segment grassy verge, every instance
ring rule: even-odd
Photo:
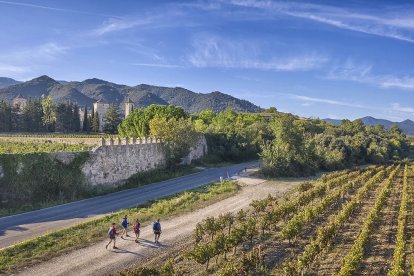
[[[112,186],[102,186],[100,185],[92,187],[82,187],[86,190],[80,195],[75,198],[67,199],[62,198],[55,200],[41,201],[34,203],[27,202],[24,204],[14,208],[0,208],[0,217],[17,214],[54,206],[82,199],[90,198],[96,196],[107,194],[118,191],[142,186],[157,182],[179,177],[198,172],[200,171],[196,168],[191,166],[180,166],[173,171],[163,168],[150,170],[145,172],[138,173],[133,176],[124,184],[116,187]],[[79,173],[74,170],[75,175]],[[41,196],[41,198],[48,198],[45,196]]]
[[[68,251],[85,247],[92,244],[105,239],[108,228],[111,222],[120,222],[126,213],[132,222],[137,218],[145,225],[159,217],[163,219],[190,211],[206,206],[235,194],[239,188],[236,182],[232,181],[226,181],[222,183],[215,183],[207,185],[182,193],[152,202],[140,207],[126,209],[97,219],[64,229],[52,232],[43,236],[28,240],[7,248],[0,250],[0,274],[11,271],[18,268],[39,262]]]
[[[127,189],[134,188],[146,185],[151,183],[158,182],[166,180],[183,176],[201,171],[193,166],[186,165],[175,167],[174,171],[166,168],[155,169],[133,175],[128,181],[128,182],[123,185],[116,187],[115,190],[116,191]]]

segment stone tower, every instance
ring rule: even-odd
[[[104,118],[105,118],[107,111],[110,106],[110,104],[101,99],[99,100],[93,104],[94,108],[94,112],[96,112],[98,113],[99,121],[99,131],[102,132],[106,123]]]
[[[134,104],[128,96],[127,102],[126,100],[125,105],[125,119],[134,109]]]

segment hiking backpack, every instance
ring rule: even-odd
[[[110,236],[114,236],[113,228],[111,227],[108,231],[108,235]]]
[[[156,231],[160,231],[160,223],[158,222],[154,222],[153,226],[153,230]]]

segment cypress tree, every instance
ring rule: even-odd
[[[115,106],[113,105],[111,105],[108,109],[106,115],[105,113],[105,118],[106,122],[104,127],[104,131],[108,133],[115,134],[117,131],[117,127],[121,120],[120,119]]]
[[[92,131],[97,132],[99,132],[99,116],[98,112],[95,112],[95,113],[92,120]]]
[[[86,105],[84,111],[83,122],[82,131],[87,132],[89,132],[89,128],[88,115],[87,107]]]
[[[73,114],[74,130],[75,132],[79,132],[80,130],[80,119],[79,106],[76,104],[75,103],[73,110]]]

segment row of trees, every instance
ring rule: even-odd
[[[88,115],[88,109],[85,105],[82,122],[81,126],[80,110],[78,105],[69,102],[65,103],[54,103],[50,97],[46,97],[41,99],[29,99],[24,107],[14,106],[4,101],[0,102],[0,132],[57,132],[70,133],[83,131],[84,132],[99,132],[100,128],[99,114],[93,110]],[[108,108],[107,112],[104,116],[105,124],[103,130],[107,133],[117,133],[117,127],[121,120],[120,119],[116,107],[112,105]]]
[[[212,110],[205,110],[198,114],[190,115],[180,107],[170,106],[152,105],[148,107],[135,109],[121,124],[115,105],[110,107],[104,117],[104,133],[118,133],[122,137],[138,137],[155,136],[163,140],[172,163],[177,163],[197,141],[200,133],[205,134],[210,152],[205,161],[212,163],[224,161],[237,162],[259,158],[263,160],[263,173],[268,176],[300,176],[313,174],[317,170],[334,170],[367,163],[379,163],[404,157],[409,152],[409,143],[406,137],[396,125],[388,131],[383,126],[367,127],[359,120],[354,121],[344,120],[338,127],[320,120],[304,119],[290,114],[280,113],[273,108],[266,114],[238,113],[230,109],[215,114]],[[92,111],[90,116],[84,111],[83,126],[80,125],[79,110],[77,105],[70,103],[54,104],[49,96],[40,100],[30,100],[21,112],[4,102],[0,102],[0,131],[51,132],[99,132],[99,113]]]
[[[133,137],[156,136],[182,150],[175,152],[175,159],[180,155],[186,152],[193,143],[193,137],[198,133],[202,133],[206,136],[209,148],[209,153],[205,160],[213,163],[223,161],[238,162],[259,158],[263,160],[263,173],[268,176],[302,176],[312,174],[318,170],[334,170],[367,163],[379,163],[402,158],[408,154],[410,146],[406,137],[397,126],[393,126],[389,131],[381,126],[367,127],[359,120],[353,121],[343,120],[339,127],[317,119],[305,119],[289,114],[277,112],[274,108],[265,114],[238,113],[230,109],[215,114],[212,110],[205,110],[198,114],[189,116],[181,107],[152,105],[144,109],[135,109],[118,127],[119,134],[124,137]]]
[[[319,120],[308,120],[300,119],[288,114],[278,114],[269,124],[273,139],[267,141],[262,145],[260,154],[264,165],[263,172],[270,176],[292,176],[309,175],[320,169],[325,170],[342,169],[354,165],[369,163],[380,163],[405,157],[409,153],[410,145],[406,137],[397,126],[393,126],[389,132],[382,126],[364,126],[361,120],[350,121],[345,119],[338,127]]]

